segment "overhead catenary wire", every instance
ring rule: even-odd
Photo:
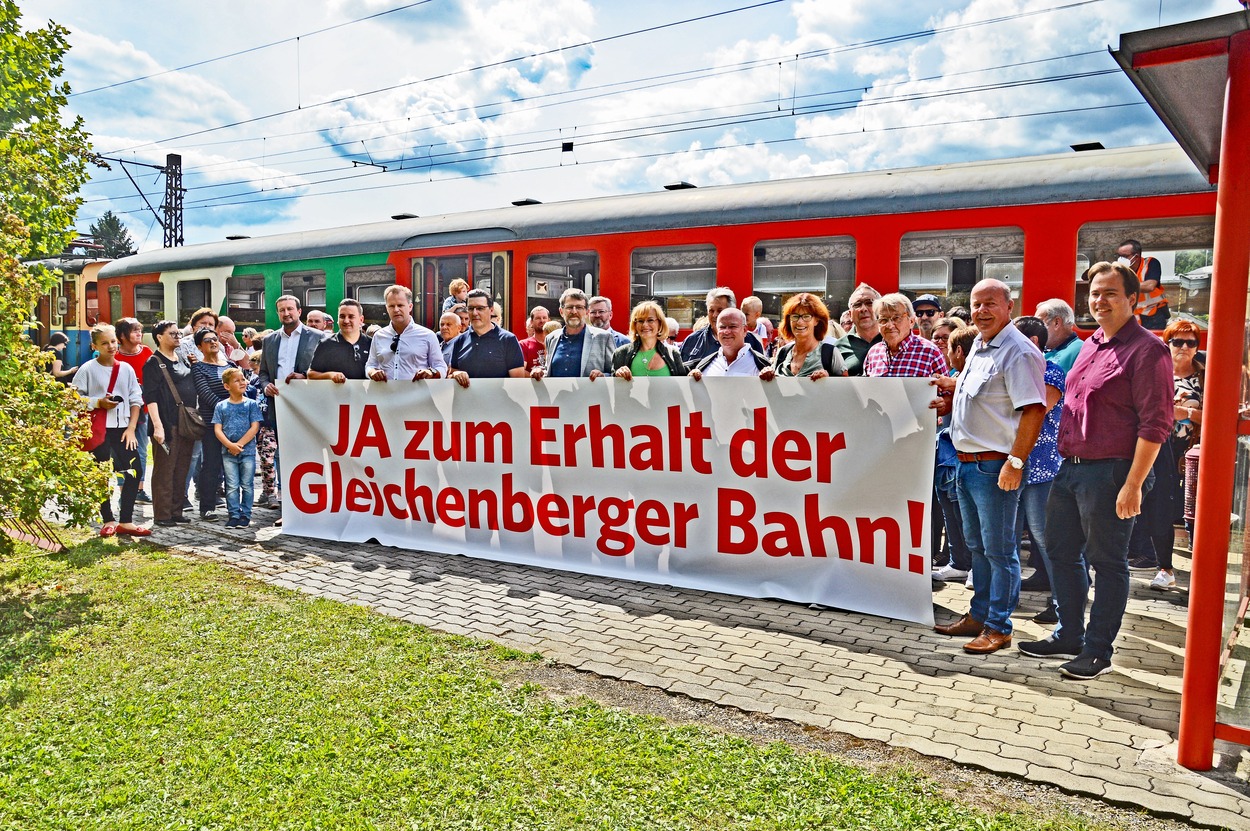
[[[959,72],[897,81],[873,87],[878,91],[964,76],[1017,68],[1055,61],[1103,54],[1100,49],[967,70]],[[357,138],[349,138],[342,141],[326,143],[311,147],[245,157],[233,162],[225,162],[188,169],[184,174],[185,179],[202,175],[201,171],[231,166],[242,169],[239,163],[261,159],[262,163],[282,157],[347,146],[359,142]],[[984,85],[978,89],[969,88],[945,90],[942,94],[960,94],[971,91],[986,91],[1051,80],[1068,80],[1105,74],[1113,74],[1115,70],[1098,70],[1091,73],[1069,73],[1044,79],[1015,80]],[[725,106],[681,111],[597,123],[600,128],[618,124],[640,123],[639,130],[643,130],[647,122],[655,122],[648,126],[665,127],[672,123],[659,120],[666,116],[676,116],[730,109]],[[811,105],[798,106],[797,102],[862,92],[862,87],[849,87],[833,90],[810,93],[795,97],[788,115],[812,114],[813,109]],[[576,125],[567,125],[560,127],[494,136],[498,142],[534,135],[547,137],[533,142],[522,142],[520,146],[533,143],[542,144],[560,131],[577,129]],[[245,179],[199,185],[198,190],[227,187],[248,183],[252,180]],[[340,164],[331,168],[295,173],[291,175],[314,175],[343,169]],[[424,145],[427,156],[432,155],[435,147],[447,146],[445,141]],[[863,102],[865,106],[875,106],[900,99],[880,99]],[[600,134],[597,130],[581,133],[579,141],[584,142]],[[348,158],[342,154],[335,153],[317,157],[344,161]],[[767,102],[753,101],[734,104],[734,109]],[[384,138],[398,134],[373,135],[372,139]],[[640,133],[638,137],[646,138],[648,133]],[[733,122],[727,122],[722,126],[733,126]],[[718,125],[710,123],[709,128]]]
[[[638,36],[776,4],[784,0],[764,0],[753,4],[628,31],[524,55],[515,56],[347,95],[339,96],[295,108],[287,108],[256,116],[135,145],[111,152],[128,152],[155,144],[162,144],[231,128],[253,124],[286,115],[354,100],[396,90],[505,66],[515,63]],[[1102,0],[1076,0],[1065,5],[1027,11],[941,27],[931,27],[916,31],[855,42],[830,49],[830,53],[840,53],[875,46],[885,45],[1024,18],[1059,11],[1064,11],[1106,1]]]

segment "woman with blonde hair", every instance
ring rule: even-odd
[[[665,377],[686,375],[686,369],[677,348],[667,343],[669,324],[659,304],[653,301],[643,301],[634,307],[630,316],[629,331],[631,342],[616,349],[613,355],[613,368],[615,377],[630,381],[634,376],[645,376]]]
[[[96,358],[83,364],[75,373],[72,384],[87,401],[88,411],[105,411],[105,440],[91,451],[96,462],[112,462],[113,470],[122,476],[120,523],[114,520],[110,496],[102,503],[100,536],[109,537],[118,534],[141,537],[150,536],[151,530],[133,523],[134,506],[139,487],[137,472],[137,441],[135,433],[143,400],[139,382],[133,368],[115,358],[120,348],[114,327],[107,324],[97,324],[91,331],[91,344],[98,354]]]

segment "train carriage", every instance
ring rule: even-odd
[[[959,303],[984,276],[1004,279],[1018,296],[1017,313],[1053,296],[1066,299],[1078,310],[1078,323],[1091,328],[1079,278],[1090,263],[1115,257],[1115,248],[1126,238],[1139,239],[1149,253],[1170,264],[1209,256],[1214,236],[1215,190],[1175,146],[1152,146],[535,204],[157,250],[114,261],[99,272],[103,292],[121,291],[121,306],[183,321],[200,305],[230,314],[239,326],[275,327],[277,295],[294,293],[307,309],[331,310],[346,296],[363,302],[369,322],[385,323],[382,290],[396,282],[414,291],[414,317],[433,328],[449,283],[458,277],[490,292],[505,308],[504,324],[519,332],[530,307],[544,304],[555,314],[559,294],[570,286],[609,297],[618,310],[652,297],[687,330],[705,313],[704,296],[715,284],[762,297],[766,315],[776,317],[788,296],[803,290],[821,295],[836,317],[856,283],[867,282],[882,291],[937,294]],[[1205,324],[1204,289],[1186,275],[1166,274],[1172,310]]]

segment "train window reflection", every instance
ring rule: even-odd
[[[264,284],[264,276],[260,274],[247,274],[228,277],[226,281],[228,316],[233,319],[238,329],[250,327],[262,330],[266,327],[266,310]]]
[[[386,288],[395,283],[395,270],[392,265],[383,266],[353,267],[345,270],[345,296],[357,300],[362,306],[366,326],[374,324],[384,326],[390,321],[386,312],[384,294]]]
[[[300,300],[304,317],[312,310],[325,311],[326,299],[326,272],[322,270],[311,270],[309,271],[299,271],[283,272],[281,279],[282,293],[294,296]]]
[[[717,254],[715,247],[710,245],[689,245],[636,249],[631,256],[631,307],[646,299],[656,299],[668,316],[676,319],[682,329],[692,328],[697,321],[706,315],[706,294],[716,283],[716,270]]]
[[[177,318],[178,322],[189,321],[191,314],[196,310],[203,307],[210,307],[211,293],[211,281],[207,279],[186,279],[177,282]]]
[[[783,304],[796,293],[808,292],[822,298],[835,321],[847,307],[847,301],[854,286],[855,242],[851,236],[761,241],[755,245],[753,255],[754,259],[752,293],[763,302],[763,315],[775,321],[779,319]]]
[[[1211,268],[1215,221],[1210,216],[1124,222],[1089,223],[1082,227],[1078,236],[1078,250],[1087,263],[1116,260],[1118,248],[1128,239],[1141,242],[1143,256],[1159,262],[1162,288],[1167,299],[1169,320],[1187,319],[1206,329],[1209,321],[1212,274]],[[1088,283],[1082,280],[1086,266],[1077,277],[1074,308],[1078,327],[1093,328],[1097,325],[1088,309]]]
[[[164,317],[164,287],[160,282],[137,283],[134,287],[134,299],[135,317],[148,328],[153,326]]]
[[[991,277],[1004,280],[1018,293],[1021,281],[1024,245],[1024,232],[1020,227],[1001,227],[958,229],[906,233],[900,240],[900,290],[913,297],[923,294],[932,294],[944,299],[944,308],[968,304],[971,290],[980,279]]]

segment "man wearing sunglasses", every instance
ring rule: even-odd
[[[412,292],[402,285],[393,285],[386,290],[384,297],[390,323],[376,333],[372,340],[370,353],[366,366],[367,378],[378,382],[443,378],[447,365],[433,331],[412,320]]]
[[[937,319],[942,316],[942,310],[939,298],[931,294],[924,294],[916,298],[912,304],[916,318],[920,336],[927,341],[932,341],[933,332]]]

